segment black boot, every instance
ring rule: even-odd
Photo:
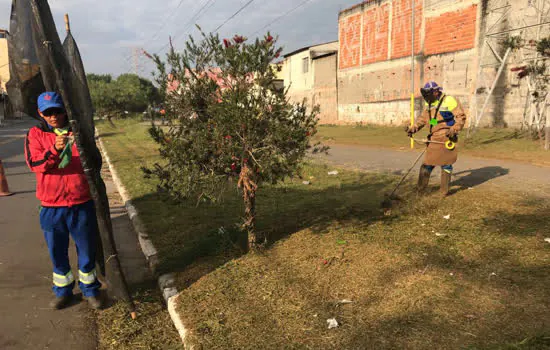
[[[428,186],[430,177],[431,175],[432,169],[425,165],[420,166],[420,172],[418,182],[417,190],[419,194],[421,194],[425,193]]]
[[[73,295],[69,295],[67,296],[57,297],[53,300],[49,304],[52,309],[58,310],[63,309],[70,305],[73,299]]]
[[[444,197],[448,196],[450,188],[451,176],[451,172],[448,172],[444,170],[442,170],[441,177],[441,185],[440,190],[443,197]]]

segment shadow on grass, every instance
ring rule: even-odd
[[[481,141],[477,141],[474,139],[470,139],[468,145],[472,146],[475,145],[486,145],[499,142],[512,140],[517,139],[524,139],[526,134],[518,130],[515,131],[511,132],[510,132],[503,135],[495,135],[485,140]]]
[[[190,285],[199,278],[227,262],[244,254],[238,247],[242,242],[246,242],[246,236],[239,228],[239,223],[244,211],[242,201],[237,191],[230,191],[219,204],[175,203],[166,194],[155,193],[133,200],[146,224],[162,260],[158,272],[181,272],[187,269],[192,270],[193,277],[185,278],[185,285]],[[328,225],[345,225],[353,223],[356,227],[365,226],[377,221],[390,219],[382,215],[379,204],[382,198],[382,193],[394,180],[389,177],[376,176],[360,174],[357,181],[321,188],[294,183],[286,186],[265,186],[258,192],[257,203],[257,229],[268,237],[268,248],[279,241],[298,231],[308,228],[319,234],[326,232]]]

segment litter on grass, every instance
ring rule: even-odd
[[[451,216],[450,214],[442,217],[445,218],[443,219],[449,220]]]
[[[339,325],[336,319],[334,318],[332,318],[327,320],[328,328],[329,329],[337,328]]]
[[[331,176],[335,176],[339,174],[339,172],[335,170],[333,171],[328,172],[328,175]]]

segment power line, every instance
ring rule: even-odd
[[[248,2],[237,11],[224,22],[214,30],[214,32],[218,32],[218,30],[222,28],[226,24],[235,17],[247,7],[255,0],[249,0]]]
[[[191,18],[184,26],[182,31],[174,36],[171,40],[174,40],[187,31],[189,27],[193,24],[193,22],[197,20],[211,7],[212,7],[216,0],[208,0],[199,10],[195,12],[195,13]],[[170,44],[168,43],[155,52],[155,55],[159,53],[169,46]],[[209,5],[211,5],[208,9],[204,9]],[[204,12],[202,11],[205,10]]]
[[[143,45],[143,47],[147,46],[150,42],[157,38],[158,35],[174,17],[177,13],[177,11],[181,6],[185,0],[180,0],[180,1],[177,6],[173,9],[168,17],[164,20],[162,25],[161,26],[150,39],[146,41]],[[125,57],[126,63],[127,63],[131,61],[132,59],[132,55]]]
[[[267,24],[253,33],[251,36],[252,37],[253,37],[261,31],[262,31],[281,19],[289,15],[296,10],[312,0],[306,0],[304,1],[293,8],[287,12],[282,15],[279,16],[272,21]]]
[[[150,42],[157,38],[158,35],[174,17],[177,13],[178,10],[181,6],[185,0],[180,0],[180,1],[177,6],[172,12],[170,16],[166,19],[163,24],[157,31],[149,41],[144,44],[145,47],[149,42]]]

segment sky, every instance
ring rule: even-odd
[[[67,12],[70,16],[72,33],[78,43],[87,73],[110,74],[117,75],[134,71],[132,52],[142,48],[153,54],[167,45],[170,34],[174,37],[174,45],[176,49],[181,48],[190,34],[194,36],[198,34],[194,24],[200,25],[205,32],[213,31],[250,0],[75,0],[48,0],[61,38],[66,36],[62,17]],[[251,4],[221,28],[219,33],[222,38],[239,34],[249,37],[280,16],[284,15],[304,1],[305,4],[255,35],[261,35],[269,30],[279,36],[279,45],[283,46],[286,53],[305,46],[337,40],[338,36],[338,15],[339,11],[361,2],[361,0],[253,0]],[[0,0],[0,28],[9,29],[9,20],[12,0]],[[148,78],[154,67],[146,57],[139,55],[139,74]],[[204,7],[201,17],[194,16]],[[160,51],[161,56],[166,51]]]

